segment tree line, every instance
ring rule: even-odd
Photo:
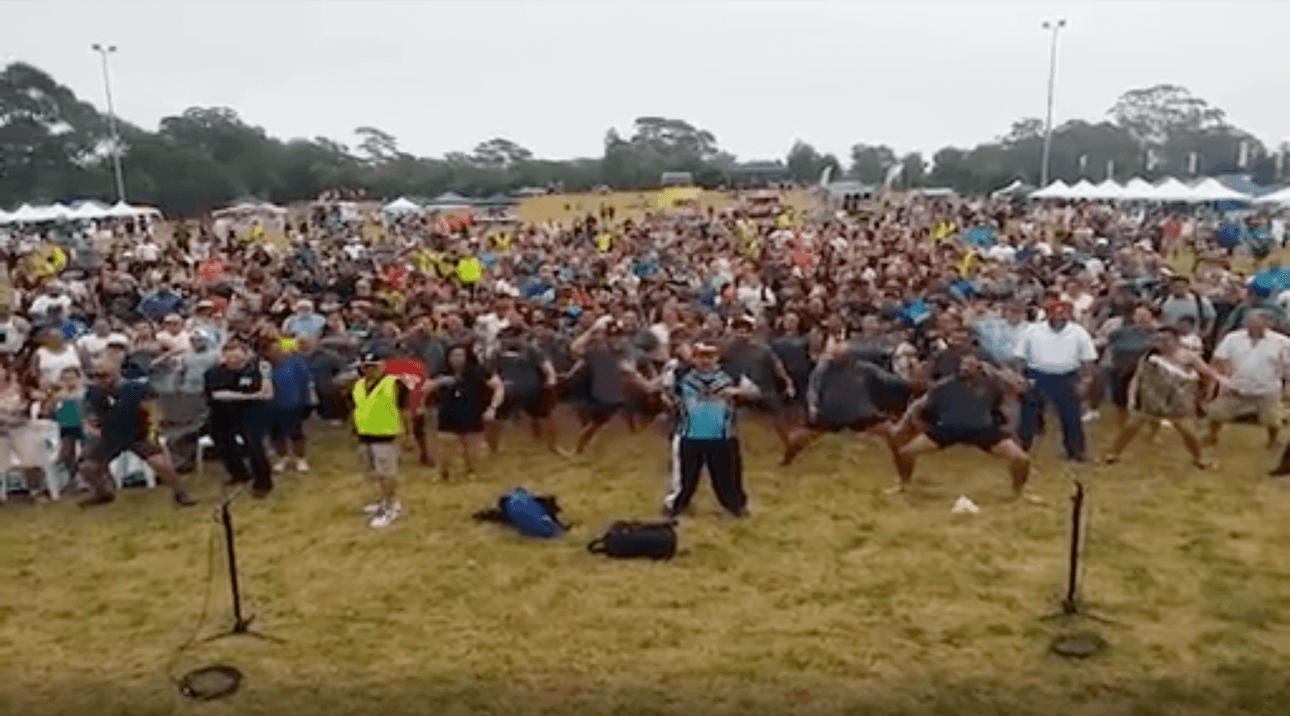
[[[654,116],[637,118],[626,135],[611,127],[604,137],[602,156],[565,160],[543,159],[507,138],[490,138],[467,152],[451,152],[441,157],[418,157],[401,149],[396,138],[374,126],[358,127],[354,147],[326,137],[279,139],[243,119],[232,108],[196,106],[162,120],[155,132],[118,121],[128,200],[160,207],[167,215],[192,216],[240,198],[253,197],[283,204],[311,198],[328,189],[347,188],[388,200],[401,195],[431,197],[447,191],[478,197],[530,187],[576,189],[597,187],[632,188],[654,185],[665,171],[688,171],[700,185],[719,186],[729,182],[740,166],[737,157],[721,149],[715,134],[680,119]],[[1229,124],[1223,111],[1173,84],[1127,91],[1098,123],[1073,119],[1053,129],[1050,177],[1065,180],[1200,175],[1244,171],[1263,184],[1279,180],[1276,156],[1252,135]],[[91,197],[113,199],[112,145],[105,116],[39,68],[15,62],[0,72],[0,207]],[[894,164],[901,164],[900,186],[945,186],[970,195],[983,194],[1018,179],[1037,185],[1044,137],[1040,119],[1021,119],[1003,135],[971,148],[944,147],[928,159],[916,152],[900,156],[887,145],[856,143],[845,162],[798,140],[779,162],[792,181],[814,184],[828,167],[835,180],[847,178],[870,184],[882,181]]]

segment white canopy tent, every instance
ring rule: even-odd
[[[1093,184],[1086,179],[1082,179],[1071,187],[1067,195],[1069,198],[1080,199],[1090,199],[1097,198],[1097,191]]]
[[[424,211],[423,207],[416,203],[406,197],[401,197],[382,207],[382,211],[389,214],[399,215]]]
[[[1290,186],[1278,191],[1265,195],[1254,200],[1255,203],[1262,204],[1280,204],[1286,206],[1290,206]]]
[[[1157,201],[1170,202],[1187,202],[1195,200],[1191,188],[1175,178],[1171,177],[1166,179],[1154,188],[1149,199]]]
[[[1152,198],[1156,187],[1140,177],[1133,177],[1123,187],[1121,193],[1122,198],[1128,200],[1144,200]]]
[[[1030,198],[1038,199],[1057,198],[1065,198],[1068,194],[1070,187],[1061,180],[1056,180],[1049,185],[1030,194]]]
[[[88,200],[81,203],[72,209],[72,218],[76,219],[95,220],[107,217],[111,207],[92,200]]]
[[[288,213],[287,209],[275,205],[267,202],[245,201],[214,211],[211,215],[216,218],[223,217],[256,214],[268,214],[276,216],[282,216]]]
[[[1113,200],[1117,200],[1123,198],[1123,187],[1112,179],[1109,178],[1094,186],[1092,194],[1090,198]]]
[[[1202,181],[1192,188],[1193,200],[1199,202],[1222,201],[1250,201],[1252,197],[1229,188],[1217,180],[1211,177]]]

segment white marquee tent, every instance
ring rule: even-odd
[[[1278,204],[1290,206],[1290,186],[1278,191],[1265,195],[1254,200],[1256,204]]]
[[[110,207],[94,201],[86,201],[79,204],[74,208],[60,204],[36,206],[24,204],[11,214],[0,211],[0,224],[26,223],[31,224],[64,220],[76,221],[85,220],[95,220],[107,218],[130,218],[144,216],[161,216],[161,212],[152,207],[142,206],[133,206],[120,202]]]
[[[1171,177],[1163,181],[1155,187],[1152,198],[1158,201],[1171,202],[1185,202],[1192,201],[1194,196],[1190,187],[1175,178]]]
[[[1094,186],[1091,198],[1111,200],[1120,199],[1124,197],[1124,188],[1112,179],[1109,178]]]
[[[1068,193],[1068,197],[1079,199],[1088,199],[1097,198],[1097,189],[1091,182],[1086,179],[1082,179],[1071,187]]]
[[[1129,200],[1143,200],[1151,198],[1154,192],[1154,186],[1144,179],[1140,177],[1133,177],[1124,186],[1122,193],[1123,198]]]
[[[383,212],[396,215],[419,212],[425,210],[420,205],[405,197],[401,197],[382,207]]]
[[[1061,180],[1056,180],[1048,186],[1031,193],[1030,197],[1039,199],[1052,198],[1067,198],[1070,187]]]
[[[1193,196],[1192,201],[1202,202],[1219,201],[1250,201],[1252,197],[1229,188],[1217,180],[1211,177],[1204,180],[1191,188],[1191,192]]]

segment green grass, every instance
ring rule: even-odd
[[[582,547],[607,521],[655,514],[666,470],[664,444],[656,433],[631,434],[615,423],[586,460],[547,456],[523,428],[509,430],[503,454],[486,462],[477,482],[438,483],[429,469],[403,470],[405,517],[383,533],[366,528],[359,509],[369,495],[346,437],[334,429],[314,429],[310,475],[287,475],[269,500],[236,504],[242,583],[256,626],[286,643],[233,639],[198,646],[179,656],[173,672],[221,659],[238,665],[248,677],[241,692],[223,702],[197,705],[178,697],[164,670],[195,624],[203,604],[218,467],[197,483],[204,507],[178,512],[161,491],[129,491],[113,506],[84,513],[69,502],[0,508],[0,714],[605,714],[964,714],[1290,714],[1290,488],[1267,479],[1261,431],[1241,426],[1225,432],[1219,472],[1195,472],[1172,434],[1162,433],[1160,447],[1138,442],[1121,465],[1087,469],[1092,511],[1084,590],[1095,609],[1120,625],[1096,627],[1112,647],[1089,662],[1070,663],[1046,654],[1047,642],[1062,626],[1037,619],[1054,608],[1063,581],[1069,478],[1052,439],[1042,446],[1034,486],[1047,505],[1009,503],[1003,465],[971,450],[950,450],[920,463],[917,489],[907,497],[883,496],[893,472],[878,443],[830,436],[806,452],[790,470],[779,469],[771,434],[751,419],[744,426],[752,519],[740,522],[720,516],[706,485],[682,528],[683,555],[671,563],[622,563],[593,557]],[[577,525],[572,535],[550,543],[527,542],[468,517],[509,486],[521,483],[557,494]],[[229,612],[222,553],[204,635],[228,624]],[[983,507],[978,516],[953,516],[948,507],[963,493]]]

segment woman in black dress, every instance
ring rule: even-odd
[[[498,374],[486,372],[469,344],[457,344],[450,348],[446,357],[445,372],[430,382],[438,410],[438,431],[456,436],[461,448],[466,474],[471,475],[475,472],[472,456],[472,443],[478,444],[482,440],[485,424],[493,421],[505,397],[504,385]],[[447,455],[441,453],[439,460],[441,477],[446,480],[449,476]],[[445,441],[440,439],[439,446],[445,445]]]

